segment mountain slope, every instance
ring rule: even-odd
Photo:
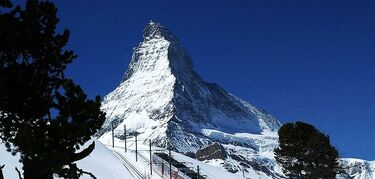
[[[343,178],[365,179],[374,179],[375,177],[375,161],[367,161],[359,159],[348,158],[344,158],[340,160],[340,162],[341,166],[345,169],[346,173],[340,176]]]
[[[135,50],[131,62],[122,82],[116,89],[105,97],[102,109],[107,112],[107,122],[104,127],[109,127],[109,122],[116,120],[120,122],[127,121],[129,129],[140,132],[143,137],[156,140],[161,146],[165,146],[169,141],[175,150],[182,152],[194,151],[211,142],[200,132],[204,128],[215,129],[229,133],[238,132],[245,132],[257,134],[264,132],[275,131],[280,127],[280,123],[269,114],[251,105],[228,93],[215,83],[208,83],[202,80],[193,69],[192,62],[189,56],[177,38],[164,27],[157,23],[151,22],[145,27],[143,40]]]
[[[106,96],[102,104],[102,110],[107,113],[107,119],[100,134],[103,141],[108,138],[113,123],[117,138],[123,138],[123,128],[125,124],[129,133],[139,133],[140,142],[151,138],[154,146],[165,147],[169,146],[181,153],[193,152],[214,142],[222,144],[227,154],[227,158],[207,161],[206,162],[226,169],[231,172],[252,177],[256,176],[262,178],[279,178],[283,177],[281,169],[275,162],[273,150],[278,144],[277,130],[281,127],[281,123],[268,113],[227,92],[217,84],[205,82],[194,70],[192,60],[175,35],[162,25],[151,21],[145,28],[142,42],[135,48],[131,61],[122,81],[117,88]]]

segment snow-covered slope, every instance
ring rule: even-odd
[[[87,157],[77,162],[78,167],[86,171],[93,173],[97,178],[102,179],[108,179],[127,178],[131,179],[133,177],[117,158],[113,155],[111,151],[106,148],[101,142],[95,141],[95,148],[93,152]],[[0,165],[5,165],[3,170],[5,179],[17,179],[18,177],[17,173],[14,168],[16,167],[22,171],[22,164],[18,162],[19,158],[19,155],[13,156],[8,152],[6,150],[4,144],[0,144]],[[86,178],[88,179],[92,177],[85,175],[80,178]],[[91,144],[91,141],[86,143]]]
[[[341,174],[342,178],[346,178],[365,179],[375,179],[375,161],[367,161],[358,159],[348,158],[342,158],[340,162],[343,168],[345,169],[346,173],[342,175]]]
[[[147,144],[138,143],[137,147],[139,151],[138,152],[138,161],[136,161],[135,156],[135,146],[134,137],[128,139],[127,143],[128,149],[126,153],[124,151],[124,141],[119,139],[115,139],[115,146],[116,147],[112,148],[111,136],[107,135],[101,139],[103,142],[110,150],[112,150],[126,158],[140,173],[145,174],[146,178],[150,177],[149,166],[150,155],[149,154],[149,145]],[[198,165],[200,168],[200,173],[205,176],[209,179],[240,179],[244,177],[234,174],[233,174],[220,167],[213,166],[212,164],[214,161],[208,164],[194,159],[186,156],[182,154],[172,151],[172,157],[176,160],[183,163],[188,167],[195,171],[196,171]],[[167,152],[161,148],[154,147],[151,149],[155,152]],[[160,179],[160,172],[158,175],[155,170],[151,178]],[[222,161],[216,161],[217,164]],[[154,163],[154,169],[157,168]],[[155,164],[160,166],[160,164]]]
[[[102,110],[107,113],[107,119],[100,134],[103,141],[110,135],[111,124],[115,125],[116,137],[122,138],[123,126],[126,125],[128,132],[138,132],[140,140],[152,139],[154,145],[160,147],[170,146],[176,151],[182,153],[193,152],[214,142],[218,142],[223,145],[228,155],[226,159],[219,161],[205,161],[213,165],[219,166],[239,175],[243,174],[242,169],[248,177],[275,178],[283,177],[281,169],[275,162],[273,150],[278,144],[277,131],[282,124],[270,114],[227,92],[217,84],[205,82],[193,69],[192,60],[178,39],[165,27],[158,23],[151,21],[144,30],[143,41],[135,48],[131,61],[122,81],[117,88],[106,96],[102,104]]]

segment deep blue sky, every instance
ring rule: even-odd
[[[91,97],[97,94],[104,96],[118,85],[126,69],[132,54],[132,49],[140,42],[144,25],[152,19],[162,23],[178,36],[192,57],[196,71],[207,81],[216,82],[232,93],[270,112],[282,122],[301,120],[315,125],[322,131],[329,134],[334,145],[339,149],[341,156],[375,160],[375,1],[320,0],[308,1],[297,0],[275,1],[262,0],[256,1],[217,1],[209,0],[202,2],[198,0],[187,3],[171,1],[136,1],[113,0],[109,1],[75,0],[56,1],[61,19],[60,27],[69,28],[72,32],[68,47],[75,50],[79,57],[69,68],[68,75],[81,85]]]

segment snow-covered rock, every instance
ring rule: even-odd
[[[223,146],[219,143],[215,142],[216,143],[211,144],[208,146],[204,148],[200,149],[196,152],[195,157],[196,159],[201,161],[205,160],[222,159],[224,160],[227,157],[226,152]]]
[[[160,147],[170,146],[176,151],[181,153],[194,152],[214,142],[218,142],[223,145],[228,156],[225,160],[208,160],[207,163],[227,169],[228,171],[253,178],[283,178],[282,169],[276,164],[273,151],[278,144],[277,132],[281,125],[272,115],[227,92],[217,84],[206,82],[194,71],[192,60],[176,36],[171,33],[167,28],[158,23],[151,21],[144,30],[143,40],[134,50],[131,61],[122,81],[116,89],[105,96],[101,109],[106,112],[106,121],[100,134],[102,140],[107,140],[113,123],[117,137],[122,138],[124,124],[129,132],[138,132],[140,141],[151,139],[154,145]],[[359,172],[364,172],[365,168],[361,168]]]
[[[365,179],[375,179],[375,161],[367,161],[359,159],[347,158],[345,158],[340,160],[340,163],[346,173],[342,174],[342,178]]]

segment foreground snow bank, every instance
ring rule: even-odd
[[[95,141],[96,146],[93,152],[86,158],[77,162],[78,166],[84,170],[89,171],[94,174],[97,178],[102,179],[100,178],[106,179],[106,178],[110,179],[123,178],[129,178],[129,179],[133,178],[132,176],[122,164],[113,154],[110,150],[109,150],[100,142],[96,140]],[[85,178],[90,178],[86,176],[85,176]]]
[[[109,135],[106,135],[102,138],[98,139],[109,147],[108,148],[115,151],[119,153],[129,160],[141,173],[145,174],[149,174],[149,162],[150,158],[149,153],[149,147],[147,143],[143,143],[141,139],[137,146],[139,151],[138,153],[139,157],[138,158],[138,162],[136,162],[135,155],[135,143],[133,139],[129,139],[127,143],[128,149],[126,153],[124,151],[124,141],[115,138],[115,144],[116,144],[114,148],[110,147],[113,145],[108,140]],[[218,164],[218,166],[213,165],[209,162],[208,164],[186,156],[182,154],[172,151],[172,157],[176,160],[183,163],[188,167],[196,171],[197,166],[200,166],[200,174],[207,176],[208,179],[239,179],[244,178],[240,175],[231,173],[224,169]],[[163,151],[166,152],[165,149],[153,146],[152,150],[159,152]],[[150,178],[159,178],[161,177],[154,173]]]
[[[92,173],[99,179],[107,179],[125,178],[130,179],[134,177],[130,174],[127,170],[121,163],[113,154],[111,151],[106,148],[103,144],[96,140],[95,141],[95,148],[93,152],[87,157],[77,162],[79,168]],[[22,171],[22,164],[18,162],[19,158],[19,155],[13,156],[8,152],[7,152],[5,147],[2,143],[0,146],[0,165],[5,165],[3,170],[5,179],[14,179],[18,178],[17,173],[14,168],[16,167]],[[85,175],[80,178],[90,178],[89,176]],[[91,143],[90,140],[87,145]]]
[[[6,148],[4,144],[2,143],[0,143],[0,165],[5,165],[5,167],[3,169],[4,178],[7,179],[14,179],[18,178],[18,175],[15,169],[15,167],[16,167],[22,171],[22,164],[18,162],[18,161],[20,157],[19,155],[13,156],[8,152],[7,153]]]

